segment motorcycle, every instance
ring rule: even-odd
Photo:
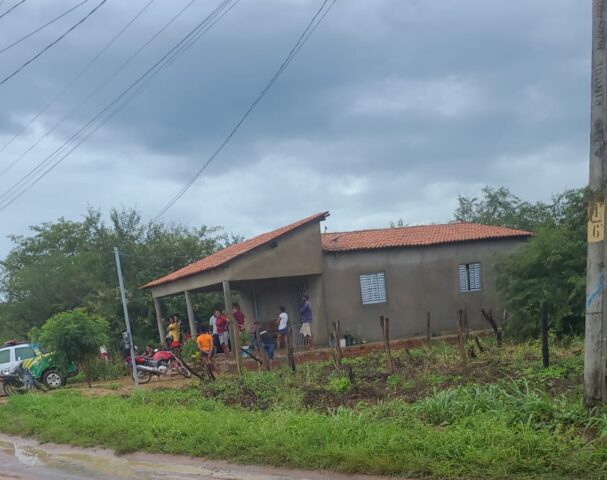
[[[192,375],[190,371],[184,364],[181,359],[177,357],[170,351],[162,351],[156,350],[152,358],[136,355],[135,358],[137,373],[137,377],[140,384],[148,383],[154,374],[159,377],[168,373],[170,369],[175,369],[186,378],[191,378]],[[124,359],[128,371],[132,376],[132,365],[130,355]]]
[[[25,393],[35,389],[45,391],[47,390],[44,385],[37,381],[29,371],[28,369],[23,367],[21,363],[6,373],[0,373],[0,381],[4,394],[8,396],[12,395]]]

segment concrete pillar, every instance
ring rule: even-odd
[[[240,354],[240,333],[232,313],[232,306],[231,293],[229,281],[225,280],[222,282],[223,286],[224,300],[226,312],[230,320],[230,332],[232,347],[235,356],[238,373],[242,376],[242,360]]]
[[[195,319],[192,303],[190,292],[186,290],[185,292],[185,296],[187,311],[191,335],[195,339],[198,333],[196,328],[196,324]]]
[[[329,333],[329,325],[327,317],[326,301],[322,275],[318,275],[311,278],[309,282],[309,291],[310,301],[312,305],[313,320],[312,327],[312,333],[314,337],[314,342],[316,346],[324,346],[328,345]]]
[[[162,348],[166,348],[166,344],[165,340],[166,338],[166,333],[163,322],[160,302],[158,298],[154,298],[154,304],[156,315],[158,330],[160,338],[160,343]]]

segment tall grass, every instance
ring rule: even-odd
[[[202,398],[196,389],[139,392],[130,396],[84,397],[74,392],[63,391],[48,395],[29,395],[11,398],[8,405],[0,408],[0,429],[9,433],[36,435],[40,440],[87,446],[104,446],[123,452],[138,450],[184,454],[249,463],[261,463],[311,469],[321,468],[344,472],[418,476],[430,475],[434,478],[482,477],[507,478],[607,478],[607,450],[599,443],[586,443],[575,431],[574,426],[583,426],[583,412],[566,401],[554,405],[535,392],[507,391],[499,387],[489,386],[439,392],[413,406],[400,401],[382,402],[376,405],[361,405],[359,409],[340,408],[324,413],[308,410],[271,409],[266,411],[229,407],[218,401]],[[564,418],[563,428],[556,428]]]

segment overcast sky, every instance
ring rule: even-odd
[[[338,0],[321,25],[220,156],[164,218],[191,225],[222,225],[231,233],[251,236],[327,209],[332,213],[326,224],[330,231],[386,226],[400,218],[410,224],[450,221],[459,195],[477,195],[484,185],[506,186],[525,200],[549,199],[551,194],[587,183],[591,0]],[[107,211],[111,206],[133,206],[152,218],[212,154],[276,70],[323,0],[242,0],[199,41],[153,79],[139,95],[44,178],[0,214],[0,258],[10,250],[7,234],[27,234],[29,226],[63,217],[77,220],[90,205]],[[149,0],[108,0],[85,23],[0,87],[0,148],[64,87]],[[74,85],[0,155],[1,172],[93,91],[190,0],[156,0]],[[203,19],[220,1],[198,0],[94,97],[69,117],[0,178],[0,195],[62,144]],[[28,0],[0,20],[0,50],[82,0]],[[73,25],[101,0],[90,0],[59,21],[0,55],[0,77],[5,77]],[[0,15],[18,1],[0,0]]]

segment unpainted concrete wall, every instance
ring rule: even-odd
[[[470,328],[487,328],[480,315],[481,306],[493,310],[495,315],[501,317],[502,310],[495,291],[494,278],[494,267],[497,255],[512,252],[523,244],[526,240],[506,239],[417,248],[409,248],[337,253],[325,253],[324,281],[327,306],[327,322],[340,321],[342,334],[349,333],[371,341],[378,341],[382,338],[379,323],[380,315],[390,316],[391,337],[396,338],[425,335],[427,311],[431,312],[431,332],[435,335],[453,332],[457,329],[457,310],[467,308]],[[384,271],[386,276],[387,303],[371,305],[362,305],[359,274]],[[459,293],[459,264],[481,262],[481,291]]]
[[[313,222],[285,235],[272,244],[262,246],[232,261],[224,268],[206,272],[152,288],[151,290],[153,297],[159,297],[176,294],[188,290],[192,291],[219,284],[224,280],[246,280],[320,274],[323,268],[323,257],[322,253],[319,222]]]

